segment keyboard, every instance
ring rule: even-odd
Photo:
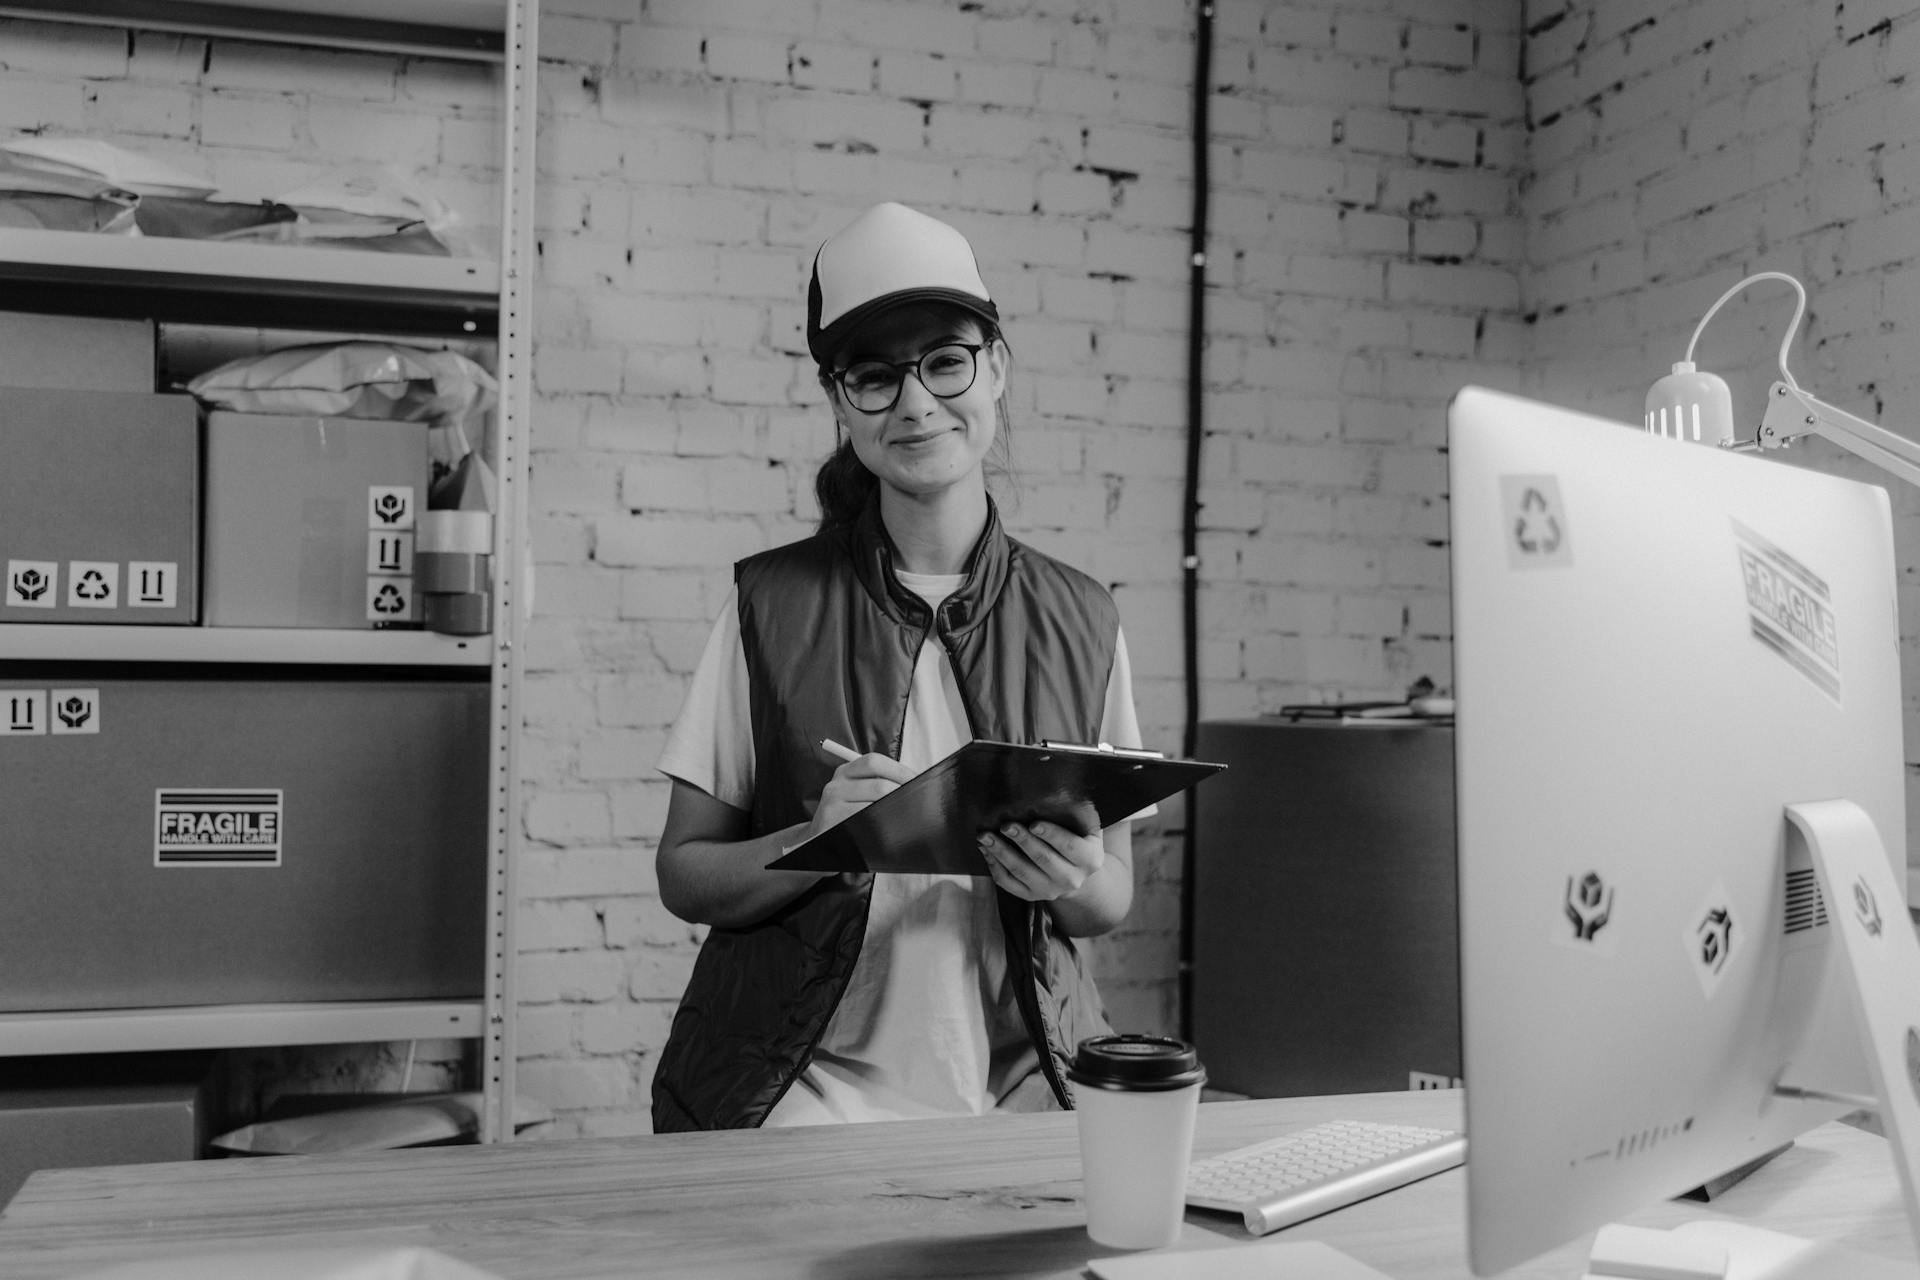
[[[1192,1206],[1241,1214],[1249,1232],[1260,1236],[1460,1165],[1465,1160],[1466,1136],[1455,1132],[1412,1126],[1355,1121],[1330,1121],[1272,1140],[1192,1162],[1187,1177],[1186,1202]]]

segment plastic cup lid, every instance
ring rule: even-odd
[[[1203,1083],[1206,1075],[1193,1046],[1174,1038],[1137,1034],[1090,1037],[1079,1044],[1068,1075],[1075,1084],[1119,1091],[1168,1091]]]

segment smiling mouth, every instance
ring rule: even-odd
[[[937,439],[949,433],[943,430],[897,438],[890,442],[895,445],[904,446],[917,446]]]

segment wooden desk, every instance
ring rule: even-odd
[[[1081,1277],[1086,1259],[1108,1252],[1085,1237],[1074,1117],[1051,1115],[413,1150],[354,1156],[285,1157],[37,1172],[0,1217],[0,1275],[12,1280],[50,1280],[121,1262],[226,1249],[391,1244],[427,1245],[509,1280],[786,1277],[835,1280],[923,1277]],[[1816,1131],[1717,1203],[1714,1210],[1760,1225],[1895,1258],[1914,1258],[1889,1155],[1881,1139],[1838,1124]],[[1400,1280],[1464,1280],[1464,1171],[1456,1170],[1288,1230],[1286,1239],[1321,1239]],[[1203,1156],[1335,1117],[1459,1126],[1457,1091],[1212,1103],[1202,1106],[1194,1150]],[[1189,1211],[1181,1246],[1229,1248],[1249,1240],[1237,1219]],[[1514,1280],[1575,1280],[1591,1240],[1583,1239],[1506,1274]],[[1658,1204],[1631,1221],[1665,1227],[1708,1214],[1705,1205]]]

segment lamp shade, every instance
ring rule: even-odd
[[[1674,363],[1671,373],[1661,378],[1650,388],[1645,400],[1645,427],[1651,433],[1673,439],[1721,446],[1731,444],[1735,436],[1730,393],[1726,382],[1715,374],[1698,370],[1690,360]]]

